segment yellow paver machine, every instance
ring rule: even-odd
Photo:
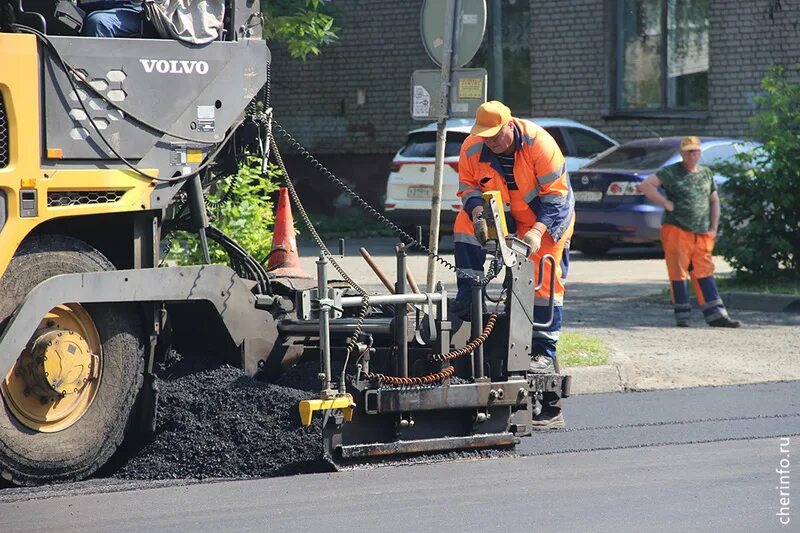
[[[107,462],[129,432],[152,429],[157,406],[153,364],[172,345],[191,344],[253,376],[269,379],[308,354],[320,359],[320,396],[299,405],[304,424],[321,412],[325,455],[336,465],[378,457],[486,447],[510,447],[529,433],[543,392],[568,396],[569,378],[557,372],[529,373],[532,330],[533,324],[533,289],[535,269],[522,242],[505,235],[496,199],[486,201],[496,232],[489,244],[493,273],[506,276],[495,312],[483,312],[487,277],[475,279],[471,327],[461,327],[463,340],[455,346],[457,322],[448,317],[446,289],[415,294],[406,288],[405,247],[398,247],[396,293],[369,296],[355,284],[329,283],[328,267],[333,258],[323,247],[316,280],[293,279],[268,270],[228,236],[209,224],[203,192],[235,165],[250,137],[266,158],[272,127],[268,95],[270,52],[261,37],[259,2],[227,0],[220,37],[201,46],[163,38],[85,38],[52,12],[26,10],[25,0],[17,0],[0,33],[0,391],[0,476],[11,483],[29,485],[86,478]],[[176,226],[198,234],[206,259],[209,239],[228,252],[228,264],[161,265],[161,234]],[[241,133],[247,129],[261,131],[260,137]]]

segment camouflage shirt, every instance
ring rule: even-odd
[[[674,205],[674,209],[671,213],[665,210],[661,223],[674,225],[691,232],[702,233],[709,231],[710,221],[710,194],[717,190],[713,178],[713,174],[709,168],[702,166],[697,166],[697,172],[689,172],[685,167],[682,161],[660,169],[656,174],[667,197]]]

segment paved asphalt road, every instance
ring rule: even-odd
[[[98,480],[38,489],[7,489],[0,492],[0,522],[3,532],[62,531],[372,531],[614,531],[797,531],[800,515],[797,492],[795,457],[800,438],[800,381],[779,383],[636,393],[584,395],[567,399],[569,431],[543,433],[522,442],[517,456],[483,460],[363,469],[343,472],[257,480],[192,483],[123,483]],[[781,505],[781,489],[789,495],[790,505]],[[791,473],[782,480],[776,470],[783,466]],[[781,506],[790,524],[781,525]]]

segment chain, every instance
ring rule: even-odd
[[[419,386],[440,382],[453,375],[456,367],[450,366],[440,372],[429,374],[422,376],[404,377],[381,374],[382,373],[366,373],[367,378],[380,385]],[[496,312],[491,314],[481,334],[463,347],[449,352],[446,354],[432,354],[428,356],[429,361],[441,362],[450,361],[459,357],[466,355],[485,342],[491,333],[496,322],[498,314]]]
[[[497,313],[492,313],[489,318],[481,334],[477,337],[461,348],[452,351],[445,354],[432,354],[428,356],[429,360],[438,362],[449,361],[465,355],[471,352],[476,348],[484,343],[491,333],[495,324],[497,317]]]
[[[271,144],[277,162],[283,174],[285,183],[292,199],[304,224],[305,224],[317,245],[327,259],[346,282],[358,292],[361,297],[361,305],[359,309],[354,330],[348,341],[345,362],[342,372],[344,377],[351,353],[357,353],[358,342],[363,328],[363,323],[369,310],[369,297],[366,291],[351,278],[338,263],[319,235],[307,214],[291,181],[277,146],[273,138]]]
[[[489,269],[487,276],[483,277],[468,273],[463,271],[419,242],[387,218],[362,198],[346,184],[329,170],[311,154],[290,134],[277,122],[273,120],[273,125],[287,140],[293,149],[299,153],[318,170],[339,188],[354,199],[358,205],[372,217],[389,228],[409,246],[415,246],[424,251],[427,255],[455,273],[457,277],[472,281],[475,285],[485,286],[489,284],[498,273],[492,265]]]
[[[393,376],[376,373],[370,373],[366,374],[368,379],[381,384],[396,385],[417,386],[438,383],[452,376],[455,371],[455,367],[451,366],[437,373],[429,374],[423,376],[405,377]]]

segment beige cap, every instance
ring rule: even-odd
[[[695,136],[687,136],[682,139],[680,145],[680,151],[701,150],[701,142],[699,138]]]
[[[475,122],[471,130],[472,134],[482,137],[491,137],[497,134],[503,126],[505,126],[511,119],[511,112],[509,108],[499,101],[494,100],[483,103],[477,110]]]

